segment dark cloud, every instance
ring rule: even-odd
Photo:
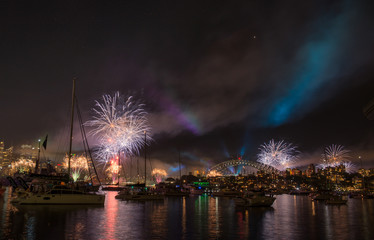
[[[0,43],[1,57],[0,62],[1,81],[0,96],[2,107],[0,136],[9,144],[30,143],[49,132],[52,152],[63,152],[56,143],[65,139],[69,116],[71,79],[77,77],[77,92],[84,118],[88,119],[95,100],[105,93],[110,94],[118,90],[124,93],[134,92],[147,103],[155,140],[152,152],[155,158],[172,166],[176,160],[169,155],[177,147],[182,148],[186,159],[193,166],[203,167],[224,160],[230,154],[243,153],[254,159],[259,144],[272,138],[294,142],[310,155],[320,147],[335,143],[346,145],[361,153],[360,143],[372,140],[373,123],[366,120],[361,109],[373,96],[373,25],[372,6],[368,3],[351,1],[239,2],[219,4],[215,2],[164,1],[140,3],[126,1],[117,3],[67,1],[42,5],[28,2],[1,2],[0,25],[2,36]]]

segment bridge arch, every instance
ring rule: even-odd
[[[227,169],[231,167],[242,166],[249,166],[256,169],[263,171],[267,173],[279,173],[279,170],[269,165],[261,163],[254,161],[242,159],[232,159],[227,161],[219,163],[208,170],[208,174],[213,171],[215,171],[218,173],[224,173]]]

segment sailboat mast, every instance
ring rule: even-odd
[[[71,116],[70,132],[70,136],[69,140],[70,144],[69,147],[68,164],[68,175],[70,179],[70,165],[71,159],[72,147],[73,129],[74,113],[75,95],[75,77],[73,80],[72,98]]]
[[[41,140],[39,138],[38,141],[38,145],[39,143],[38,150],[38,155],[37,160],[35,166],[35,173],[36,175],[38,171],[38,167],[40,159],[40,144]]]
[[[146,186],[146,131],[144,131],[144,148],[145,146],[144,150],[145,164],[145,188]]]

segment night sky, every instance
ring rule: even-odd
[[[104,94],[112,94],[116,91],[133,95],[145,102],[152,128],[154,141],[148,149],[154,165],[168,169],[169,173],[177,168],[178,148],[181,152],[183,165],[189,170],[206,168],[227,159],[232,155],[242,155],[251,160],[255,160],[260,145],[272,139],[290,142],[296,145],[301,153],[297,166],[319,161],[323,148],[332,144],[342,145],[351,151],[351,160],[359,166],[358,156],[362,156],[364,167],[374,167],[374,122],[365,118],[363,108],[374,96],[374,10],[370,1],[238,1],[231,2],[199,1],[56,1],[40,4],[33,1],[0,1],[0,81],[0,101],[1,105],[0,136],[6,145],[37,144],[37,139],[49,135],[46,155],[56,161],[67,149],[72,79],[77,78],[77,95],[84,120],[89,120],[96,100]],[[77,130],[75,150],[80,150]],[[91,146],[95,147],[95,139],[90,138]]]

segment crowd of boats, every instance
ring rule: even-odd
[[[235,190],[225,189],[214,189],[214,191],[206,191],[206,189],[198,188],[191,186],[186,185],[180,188],[174,186],[164,187],[157,187],[146,191],[141,187],[135,186],[126,187],[123,189],[116,195],[116,199],[129,201],[130,200],[142,201],[155,200],[164,200],[165,197],[187,197],[193,195],[197,195],[208,194],[214,197],[228,197],[233,198],[236,205],[244,207],[270,207],[274,202],[276,198],[272,195],[266,194],[263,192],[244,192]]]
[[[72,183],[62,181],[56,177],[52,179],[35,178],[27,181],[22,178],[15,179],[7,177],[12,189],[13,189],[11,203],[22,205],[84,205],[104,205],[106,196],[106,191],[100,186],[93,187],[92,184],[82,183]],[[182,186],[174,184],[160,184],[151,187],[147,186],[144,184],[136,184],[118,187],[119,186],[106,187],[105,190],[117,191],[116,199],[126,201],[162,201],[167,197],[186,197],[205,194],[215,197],[228,197],[233,199],[237,207],[268,207],[272,206],[276,199],[276,194],[272,192],[258,191],[247,191],[225,188],[203,188],[198,186],[186,184]],[[308,195],[312,201],[321,201],[327,204],[332,204],[336,205],[347,204],[349,198],[374,198],[373,194],[361,192],[344,193],[331,191],[319,191],[315,192],[298,190],[293,190],[287,194],[298,195]],[[0,187],[0,195],[4,194],[5,188]]]
[[[137,188],[132,186],[124,189],[117,194],[116,199],[125,200],[162,200],[168,196],[183,196],[207,194],[213,197],[226,197],[233,198],[236,205],[246,207],[270,207],[276,201],[276,195],[283,194],[285,193],[276,193],[269,191],[257,190],[259,191],[246,191],[226,188],[206,189],[199,188],[198,190],[195,186],[185,186],[181,188],[175,188],[175,186],[167,187],[164,184],[162,188],[158,187],[145,191],[141,188]],[[326,190],[322,191],[312,191],[294,190],[286,193],[292,195],[308,195],[311,200],[323,202],[328,205],[338,205],[347,204],[349,198],[370,199],[374,199],[374,194],[367,192],[353,192],[345,193],[347,192],[329,191]]]

